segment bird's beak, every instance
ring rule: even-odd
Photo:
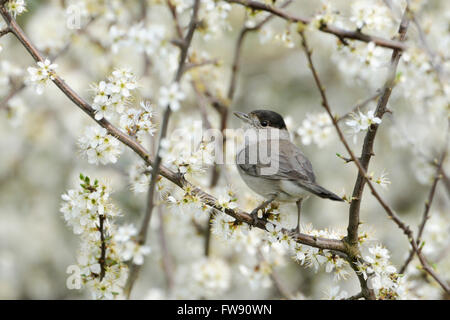
[[[247,123],[251,123],[251,120],[249,116],[248,115],[248,114],[241,112],[234,112],[234,115],[240,119]]]

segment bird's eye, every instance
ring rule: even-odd
[[[268,122],[266,121],[261,121],[261,125],[264,127],[266,127],[268,124]]]

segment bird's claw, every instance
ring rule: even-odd
[[[294,237],[300,234],[300,228],[298,227],[295,228],[288,231],[288,235],[291,237]]]
[[[254,209],[250,214],[252,218],[252,224],[251,226],[257,225],[256,224],[258,220],[258,213],[259,209]]]

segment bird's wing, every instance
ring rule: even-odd
[[[265,164],[259,161],[253,161],[257,163],[250,163],[248,156],[250,147],[249,145],[241,151],[237,157],[237,164],[242,171],[249,175],[270,180],[288,180],[294,182],[302,188],[320,197],[338,201],[343,201],[343,199],[335,194],[316,184],[312,166],[310,162],[300,150],[300,149],[288,140],[280,140],[279,145],[278,156],[272,156],[267,158],[271,160]],[[263,168],[273,167],[278,168],[276,172],[265,173]]]
[[[258,156],[255,163],[250,163],[248,154],[249,154],[251,146],[247,146],[238,154],[237,161],[239,168],[249,175],[276,180],[286,180],[303,181],[307,183],[315,183],[315,178],[311,163],[300,150],[300,149],[288,140],[280,140],[279,145],[278,156],[276,156],[277,152],[275,151],[273,156],[268,157],[269,162],[263,163]],[[263,168],[270,168],[268,167],[277,168],[277,171],[266,174]],[[270,147],[270,140],[268,144]]]

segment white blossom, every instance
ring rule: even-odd
[[[160,93],[159,100],[158,102],[160,107],[165,108],[170,106],[171,110],[176,111],[180,109],[180,102],[184,100],[186,96],[185,95],[183,91],[181,89],[178,83],[172,83],[170,86],[166,87],[161,87],[160,89]]]
[[[58,66],[57,64],[52,64],[49,59],[45,59],[47,60],[37,62],[37,68],[33,67],[30,67],[27,69],[30,76],[29,79],[31,83],[35,85],[36,91],[39,95],[43,93],[45,87],[50,81],[55,79],[55,71]]]
[[[27,11],[26,6],[25,0],[8,0],[6,3],[6,7],[9,12],[11,13],[14,18],[22,13]]]

